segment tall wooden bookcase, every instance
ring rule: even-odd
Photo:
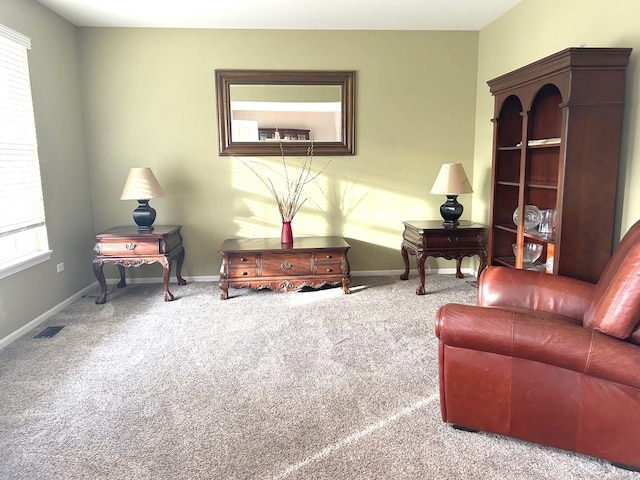
[[[552,269],[547,272],[596,282],[611,255],[617,179],[624,101],[626,69],[631,48],[569,48],[489,81],[488,85],[495,101],[490,224],[488,264],[544,270],[547,259],[553,257]],[[552,234],[543,235],[536,230],[525,231],[523,221],[524,205],[534,205],[541,209],[556,209],[556,229]],[[532,266],[522,263],[523,243],[540,243],[543,249],[539,261]],[[513,213],[518,208],[518,225],[513,222]],[[511,244],[518,245],[515,256]]]

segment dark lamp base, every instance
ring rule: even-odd
[[[440,206],[440,212],[443,219],[444,220],[443,225],[446,227],[454,227],[459,224],[458,220],[463,212],[463,206],[457,202],[457,195],[447,195],[447,199],[445,203]]]
[[[133,212],[133,219],[138,226],[138,232],[151,232],[154,228],[152,225],[155,220],[156,216],[156,210],[152,208],[149,204],[149,200],[138,200],[138,206]]]

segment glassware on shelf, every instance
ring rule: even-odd
[[[542,244],[534,243],[525,243],[523,246],[523,263],[529,265],[534,263],[540,256],[542,252],[543,246]],[[517,256],[517,244],[513,243],[512,246],[514,254]]]
[[[555,225],[556,209],[545,209],[540,211],[540,222],[538,230],[542,235],[548,236],[552,234],[555,230]]]
[[[540,223],[541,219],[540,210],[534,205],[524,205],[524,230],[528,232],[534,230]],[[513,223],[517,226],[519,222],[518,208],[516,208],[513,214]]]

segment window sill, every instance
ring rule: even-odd
[[[52,252],[50,249],[45,251],[41,251],[28,255],[19,258],[11,261],[0,264],[0,279],[5,278],[26,269],[49,260],[50,260]]]

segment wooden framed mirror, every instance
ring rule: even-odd
[[[355,151],[354,139],[355,71],[238,70],[216,70],[216,94],[220,155],[245,156],[304,155],[313,141],[313,155],[353,155]]]

